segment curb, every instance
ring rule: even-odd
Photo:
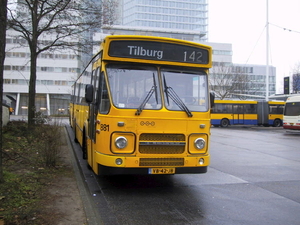
[[[65,132],[67,137],[67,141],[70,151],[72,160],[73,168],[76,179],[79,192],[80,196],[82,200],[84,211],[86,216],[87,224],[90,225],[100,225],[104,224],[100,216],[96,211],[97,206],[95,206],[88,188],[85,177],[83,174],[82,170],[77,157],[74,151],[74,145],[71,140],[72,140],[72,134],[68,131],[67,124],[65,127]]]

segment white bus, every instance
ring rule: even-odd
[[[296,95],[298,96],[292,96],[287,98],[285,107],[284,111],[283,122],[283,128],[285,129],[300,130],[300,95]]]

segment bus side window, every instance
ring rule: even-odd
[[[283,114],[284,108],[283,104],[282,106],[278,106],[278,114]]]
[[[81,103],[82,97],[82,92],[84,91],[81,90],[83,85],[82,83],[77,83],[76,86],[77,84],[77,88],[78,92],[77,95],[76,102]]]
[[[245,107],[245,113],[248,114],[256,114],[257,112],[257,105],[255,104],[247,104],[243,107]]]
[[[104,74],[105,73],[101,72],[100,77],[100,84],[99,91],[100,97],[99,106],[99,110],[101,114],[108,114],[109,110],[111,105],[110,104],[108,92],[107,86],[106,82],[104,78]]]

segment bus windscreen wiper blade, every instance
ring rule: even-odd
[[[153,72],[153,81],[154,85],[152,86],[150,90],[147,94],[145,98],[141,104],[138,108],[135,114],[136,115],[140,115],[146,104],[149,100],[155,91],[155,98],[157,105],[158,103],[158,98],[157,87],[155,78],[155,74]]]
[[[176,93],[172,88],[173,87],[166,87],[166,93],[174,102],[179,108],[187,113],[188,117],[192,117],[193,115],[188,108]]]
[[[152,87],[148,93],[147,94],[140,106],[138,107],[136,112],[135,115],[140,115],[146,104],[149,100],[155,91],[156,90],[156,86],[152,86]]]
[[[168,104],[169,104],[169,96],[179,108],[187,113],[188,117],[192,117],[193,115],[188,108],[176,93],[172,88],[173,87],[168,87],[166,83],[165,76],[164,77],[164,82],[165,88],[164,92],[165,91]]]

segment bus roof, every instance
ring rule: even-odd
[[[228,99],[224,99],[222,100],[215,100],[215,103],[230,103],[243,104],[247,104],[252,103],[250,104],[255,104],[258,102],[255,100],[236,100],[238,99],[232,100]]]
[[[266,102],[265,100],[247,100],[231,99],[224,99],[222,100],[215,100],[215,103],[225,103],[242,104],[257,104],[259,102]],[[285,101],[281,101],[271,100],[272,101],[268,101],[268,104],[280,104],[284,105],[285,103]]]
[[[293,95],[295,96],[291,96],[287,98],[286,102],[300,102],[300,95]]]
[[[206,48],[211,49],[212,47],[207,45],[190,41],[183,40],[179,39],[164,37],[151,36],[135,35],[109,35],[105,37],[102,43],[106,42],[108,40],[117,40],[130,39],[139,40],[137,39],[146,40],[153,40],[169,42],[173,42],[177,43],[188,44],[193,46],[197,46]]]

